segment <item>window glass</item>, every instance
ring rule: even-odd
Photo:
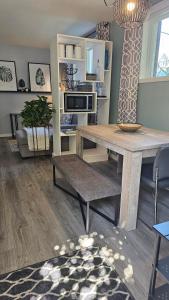
[[[87,62],[86,63],[87,73],[93,73],[93,57],[94,53],[93,52],[93,48],[88,48],[87,51]]]
[[[169,18],[167,18],[160,21],[159,27],[160,31],[159,32],[159,36],[157,39],[157,54],[155,64],[155,76],[158,77],[169,76]]]

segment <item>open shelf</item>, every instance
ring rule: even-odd
[[[75,123],[78,126],[85,126],[90,124],[90,114],[92,119],[95,119],[94,123],[96,122],[96,118],[92,117],[97,114],[97,123],[100,124],[108,124],[109,120],[110,90],[111,81],[112,49],[112,42],[108,41],[84,38],[82,37],[57,34],[57,37],[54,38],[51,44],[51,71],[52,89],[53,103],[56,110],[56,116],[53,123],[55,131],[53,142],[53,147],[55,155],[64,155],[76,153],[76,133],[62,132],[60,121],[62,120],[62,116],[65,115],[65,119],[69,119],[68,115],[72,115],[72,120],[77,119]],[[66,111],[63,90],[61,92],[61,84],[65,84],[65,92],[72,93],[78,93],[83,94],[94,93],[93,111]],[[97,146],[97,148],[88,149],[84,149],[84,159],[89,162],[104,161],[108,159],[107,150]],[[97,97],[98,87],[102,85],[104,87],[103,92],[99,95],[105,95],[105,97]],[[105,50],[109,49],[109,64],[105,64]],[[67,75],[71,72],[66,69],[67,64],[72,65],[74,75]],[[69,53],[67,46],[72,44],[73,48]],[[82,52],[76,53],[76,47],[80,47]],[[96,74],[96,76],[91,77],[87,77],[87,74]],[[78,92],[78,85],[81,85]],[[67,151],[63,151],[64,148]]]
[[[70,150],[62,151],[61,150],[61,155],[74,154],[76,153],[76,133],[72,134],[65,134],[64,132],[60,132],[60,137],[62,138],[67,137],[69,141],[68,144],[69,142],[69,147],[68,149]]]

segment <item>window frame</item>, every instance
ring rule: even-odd
[[[164,19],[169,17],[169,0],[165,0],[151,7],[149,11],[148,15],[143,26],[143,33],[142,52],[141,57],[140,74],[140,78],[139,82],[142,83],[147,82],[168,81],[169,81],[169,77],[166,76],[162,77],[155,77],[155,72],[156,68],[155,64],[155,60],[157,61],[159,47],[160,35],[160,21]]]

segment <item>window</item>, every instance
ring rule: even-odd
[[[141,80],[145,81],[149,80],[153,81],[164,80],[168,80],[169,76],[169,0],[165,0],[160,3],[156,5],[154,5],[150,11],[149,15],[144,25],[143,32],[143,42],[141,63],[140,78]]]
[[[157,50],[156,56],[154,68],[154,73],[155,77],[158,77],[169,76],[169,18],[166,18],[159,22],[158,28],[157,43],[156,52]]]
[[[93,48],[88,48],[87,50],[86,57],[87,55],[87,60],[86,65],[87,73],[93,73],[93,63],[94,53]]]

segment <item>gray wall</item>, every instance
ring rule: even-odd
[[[169,131],[169,82],[165,82],[143,83],[142,82],[139,86],[138,104],[137,111],[138,117],[138,121],[148,127],[164,130]]]
[[[26,86],[28,86],[28,67],[27,63],[29,62],[50,63],[50,54],[49,49],[30,48],[22,47],[17,47],[5,45],[0,44],[0,60],[14,60],[16,63],[17,78],[18,80],[22,78],[26,81]],[[11,134],[9,118],[9,112],[17,112],[21,110],[24,106],[24,102],[28,100],[32,100],[37,94],[30,94],[8,93],[0,92],[0,136],[10,135]]]
[[[113,48],[112,67],[112,72],[111,93],[110,112],[110,123],[116,123],[117,119],[118,103],[119,92],[120,78],[121,65],[122,57],[122,49],[123,43],[124,33],[123,29],[119,27],[116,23],[113,22],[110,27],[110,38],[113,42]]]
[[[165,130],[169,131],[169,81],[167,82],[144,83],[140,83],[138,91],[138,95],[137,114],[138,121],[146,126],[158,129]],[[110,123],[117,123],[117,106],[119,93],[120,73],[122,55],[123,39],[123,30],[119,26],[112,22],[110,31],[111,39],[114,44],[113,52],[112,69],[112,82],[111,95],[110,118]]]

